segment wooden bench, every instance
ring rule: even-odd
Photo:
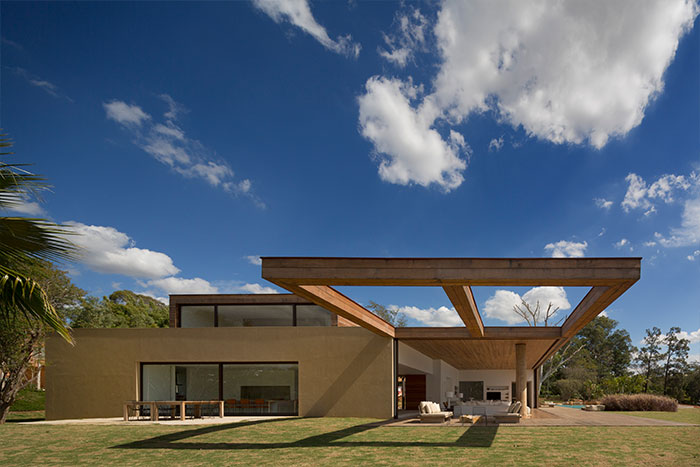
[[[185,400],[181,401],[128,401],[124,403],[124,420],[129,422],[129,417],[130,409],[148,405],[150,409],[150,419],[156,422],[159,418],[159,406],[171,406],[171,418],[174,418],[175,408],[180,407],[180,419],[184,421],[186,417],[186,405],[194,406],[194,418],[201,418],[201,407],[204,405],[216,405],[219,409],[219,417],[224,418],[224,401],[220,400],[198,401],[188,401]]]

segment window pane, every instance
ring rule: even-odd
[[[331,326],[331,313],[320,306],[314,305],[297,305],[297,326]]]
[[[180,318],[181,320],[180,327],[186,328],[207,327],[214,327],[214,306],[181,306],[180,311]]]
[[[180,400],[219,400],[218,369],[218,364],[198,365],[146,364],[143,368],[143,389],[142,400],[151,401]]]
[[[242,306],[218,306],[218,323],[219,327],[271,326],[293,326],[293,314],[291,305],[246,305]]]
[[[225,403],[225,411],[227,415],[250,414],[277,414],[296,415],[298,411],[298,364],[225,364],[223,368],[223,392]]]

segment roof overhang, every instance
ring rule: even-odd
[[[512,343],[532,342],[531,350],[528,354],[528,366],[534,368],[539,366],[596,316],[604,310],[640,278],[641,258],[342,258],[320,257],[262,257],[262,277],[353,322],[382,336],[400,339],[420,351],[433,358],[441,358],[457,368],[464,368],[459,362],[469,360],[468,355],[502,353],[512,349]],[[519,327],[484,327],[471,290],[471,286],[581,286],[592,287],[560,327],[533,328]],[[332,286],[441,286],[465,324],[465,328],[396,328],[338,291]],[[514,362],[504,355],[501,361]]]

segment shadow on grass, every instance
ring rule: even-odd
[[[395,433],[397,440],[387,441],[342,441],[346,438],[374,429],[385,430],[375,423],[358,425],[289,442],[209,442],[183,441],[197,436],[219,432],[231,431],[231,439],[236,439],[235,430],[241,428],[254,425],[269,423],[280,423],[284,420],[270,420],[268,421],[255,421],[227,424],[198,428],[141,440],[111,447],[115,449],[172,449],[195,450],[256,450],[327,447],[456,447],[475,448],[491,446],[498,430],[497,426],[489,427],[473,426],[468,428],[456,441],[450,442],[419,441],[405,439],[401,429],[392,429],[383,433]],[[435,430],[444,430],[441,426]],[[423,430],[431,428],[420,428]]]

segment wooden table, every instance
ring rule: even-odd
[[[219,417],[224,418],[224,400],[194,401],[188,401],[185,400],[181,401],[128,401],[124,403],[124,420],[129,421],[129,407],[149,406],[150,410],[151,420],[156,422],[159,418],[159,406],[170,406],[172,410],[170,418],[174,418],[175,407],[180,407],[180,419],[184,421],[186,417],[186,405],[194,406],[194,418],[201,418],[201,407],[204,405],[218,405],[219,409]]]
[[[475,424],[479,422],[479,420],[483,417],[480,415],[461,415],[459,419],[463,426],[466,423],[471,424]]]

